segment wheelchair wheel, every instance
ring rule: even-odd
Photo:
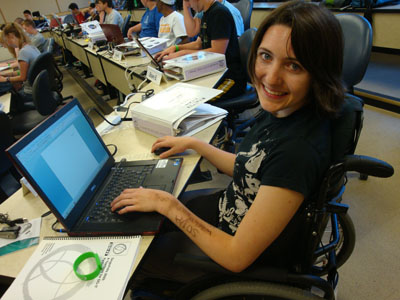
[[[311,293],[311,292],[294,287],[265,282],[250,282],[234,282],[222,284],[209,288],[192,297],[191,300],[195,300],[228,299],[233,300],[237,299],[244,300],[285,300],[319,300],[323,299]]]
[[[336,267],[338,268],[342,266],[348,259],[351,255],[354,249],[355,245],[355,230],[353,222],[348,214],[342,215],[337,215],[339,228],[339,235],[340,237],[338,245],[336,247]],[[319,276],[325,275],[329,272],[325,267],[329,261],[325,255],[318,257],[314,265],[320,270],[315,274]],[[331,224],[332,223],[328,222],[321,240],[323,244],[327,244],[331,241],[332,235],[332,231]]]

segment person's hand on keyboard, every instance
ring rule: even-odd
[[[165,215],[171,205],[175,202],[180,202],[173,195],[167,192],[159,190],[153,189],[149,189],[140,187],[135,189],[127,189],[123,191],[120,195],[111,202],[111,208],[112,212],[117,211],[118,214],[122,214],[139,211],[144,212],[151,212],[155,211],[161,214]]]

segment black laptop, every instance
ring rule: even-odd
[[[6,150],[7,154],[65,228],[69,235],[81,236],[90,235],[113,235],[154,234],[158,231],[164,217],[157,213],[142,213],[138,212],[120,215],[111,211],[110,202],[126,188],[147,187],[172,192],[183,158],[158,159],[143,161],[126,161],[116,162],[112,156],[78,101],[74,99],[52,115],[38,126]]]

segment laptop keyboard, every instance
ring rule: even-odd
[[[113,168],[113,174],[104,192],[95,204],[94,204],[88,217],[86,217],[86,222],[95,223],[104,223],[123,222],[121,216],[115,213],[111,212],[111,203],[124,189],[131,188],[137,188],[142,185],[147,175],[151,173],[155,165],[149,165],[147,166],[137,166],[118,168]]]

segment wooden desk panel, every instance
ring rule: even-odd
[[[107,80],[104,73],[101,63],[99,55],[93,50],[90,49],[86,47],[85,50],[90,68],[94,77],[95,77],[99,80],[105,85],[107,85]]]
[[[90,68],[89,62],[85,51],[84,49],[87,45],[88,43],[81,39],[80,40],[76,40],[68,39],[69,44],[71,48],[70,50],[72,53],[74,57],[75,57],[84,64],[88,67]]]
[[[127,95],[127,94],[131,93],[127,81],[125,77],[125,69],[129,66],[136,66],[150,62],[148,58],[136,57],[129,57],[123,61],[119,62],[108,57],[101,56],[101,60],[108,83],[112,85],[117,89],[123,94]],[[134,75],[129,79],[130,83],[137,87],[143,80]]]

